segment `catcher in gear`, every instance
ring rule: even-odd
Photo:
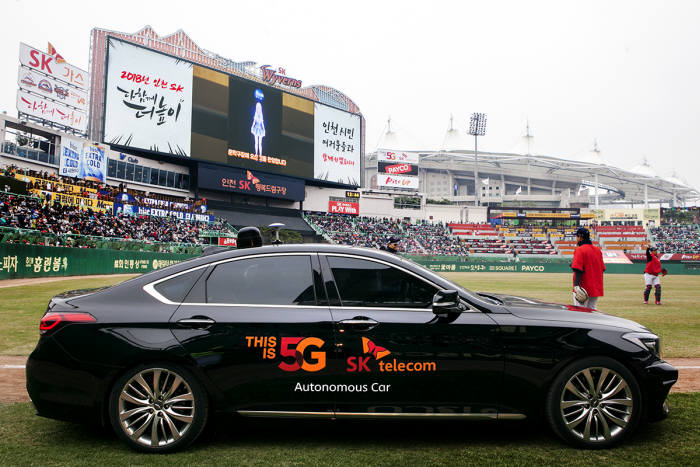
[[[578,243],[571,266],[574,273],[573,282],[574,287],[573,292],[574,305],[596,309],[598,298],[604,295],[603,286],[603,274],[605,267],[601,250],[593,244],[590,239],[590,233],[588,229],[581,227],[576,231]]]
[[[661,305],[661,287],[659,275],[665,276],[668,272],[665,268],[662,268],[658,255],[658,250],[655,245],[651,245],[646,249],[647,263],[644,273],[645,288],[643,294],[643,303],[647,305],[652,287],[652,285],[655,289],[655,305]]]

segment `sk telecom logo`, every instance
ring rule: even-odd
[[[370,359],[373,358],[380,372],[431,372],[436,371],[437,364],[433,361],[399,361],[395,358],[391,361],[381,359],[391,354],[389,350],[376,344],[366,337],[362,337],[363,352],[370,356],[348,357],[346,372],[370,372],[372,371],[369,365]]]

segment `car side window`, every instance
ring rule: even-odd
[[[154,286],[155,290],[169,300],[178,303],[182,302],[199,277],[201,276],[205,269],[204,268],[200,268],[176,276],[161,282]]]
[[[437,288],[414,276],[389,265],[368,260],[344,257],[327,256],[343,306],[401,308],[430,308]]]
[[[305,255],[289,255],[287,256],[277,256],[259,257],[228,262],[217,265],[207,279],[206,284],[206,298],[208,303],[235,304],[282,305],[299,305],[312,306],[317,304],[316,299],[310,257]]]

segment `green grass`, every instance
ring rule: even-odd
[[[599,308],[603,312],[630,319],[644,324],[662,337],[663,355],[667,357],[700,357],[700,276],[670,275],[662,279],[663,306],[641,305],[643,284],[641,275],[608,274],[605,278],[606,295],[599,300]],[[74,289],[112,285],[124,280],[124,276],[94,279],[66,280],[42,284],[5,288],[0,289],[0,355],[28,355],[35,345],[38,338],[38,323],[45,310],[49,299],[60,292]],[[571,276],[567,274],[507,273],[466,273],[445,273],[446,277],[472,290],[508,293],[562,303],[571,303]]]
[[[130,278],[125,276],[113,277],[108,276],[100,279],[70,279],[33,285],[0,288],[0,355],[29,355],[34,348],[39,336],[39,320],[46,310],[47,305],[50,298],[62,292],[79,289],[113,285]]]
[[[700,444],[700,393],[670,395],[671,416],[662,422],[642,425],[631,439],[616,449],[591,451],[573,449],[556,439],[546,427],[522,422],[494,423],[357,421],[343,422],[291,420],[257,420],[220,417],[188,451],[168,455],[146,455],[131,451],[109,431],[35,417],[30,404],[0,404],[0,465],[187,465],[404,465],[566,465],[578,466],[601,465],[699,465],[698,448]]]
[[[662,306],[642,305],[643,275],[609,274],[604,278],[605,296],[598,300],[598,309],[603,312],[635,321],[648,327],[662,338],[662,352],[664,357],[700,357],[700,294],[700,276],[682,275],[668,275],[662,279]],[[471,290],[485,292],[504,293],[535,298],[552,302],[572,304],[572,276],[568,274],[520,273],[465,273],[445,273],[445,277]],[[652,294],[650,303],[654,303]]]

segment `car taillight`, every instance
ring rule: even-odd
[[[94,322],[98,321],[93,316],[87,313],[54,312],[47,312],[41,319],[39,328],[41,335],[51,330],[55,329],[60,325],[75,323]]]

